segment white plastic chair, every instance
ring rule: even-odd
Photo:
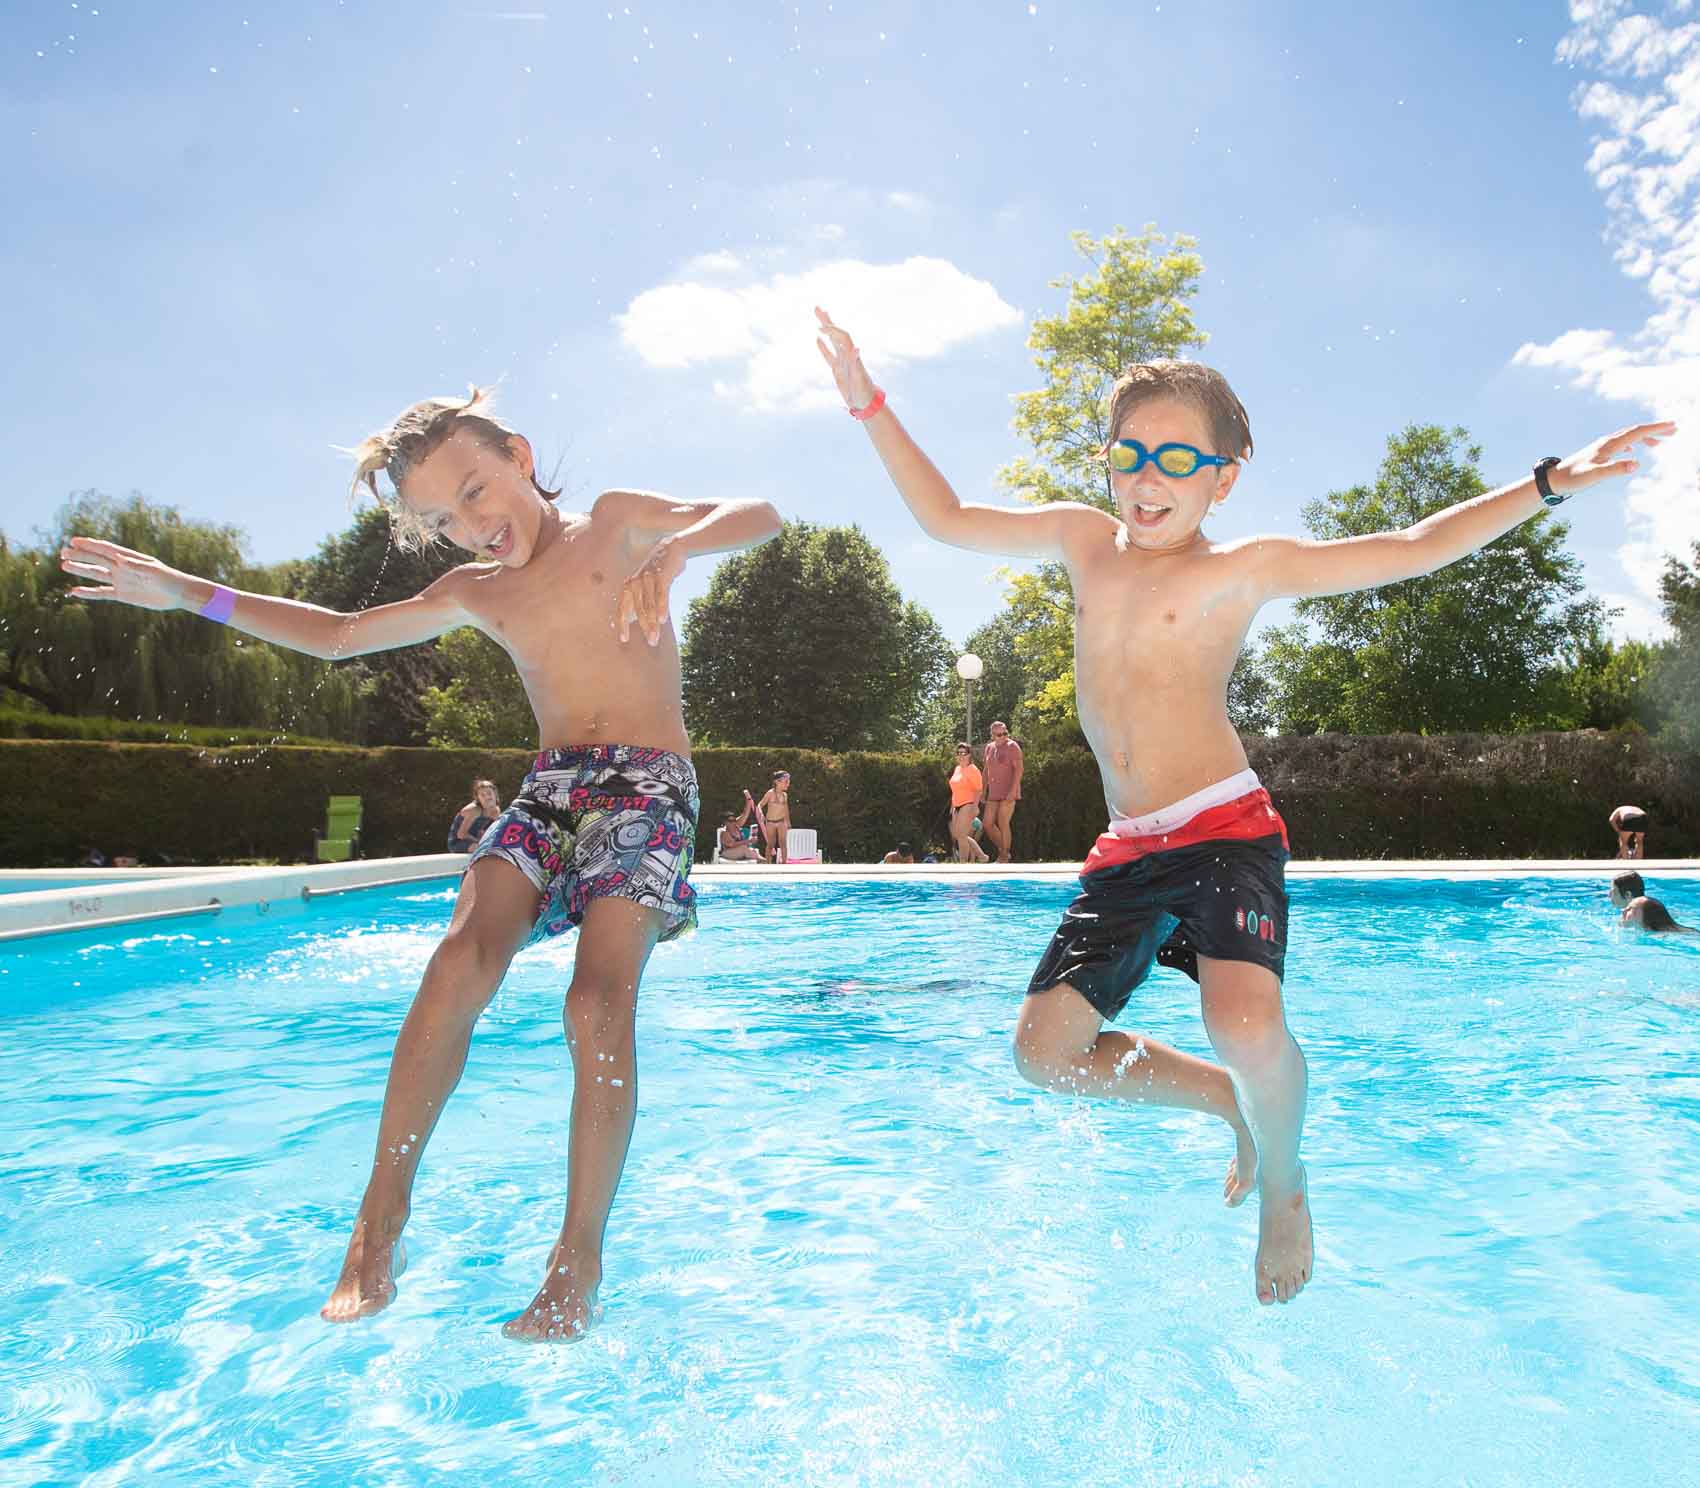
[[[786,863],[817,863],[821,861],[817,846],[817,837],[815,829],[801,829],[793,828],[787,830],[786,841]]]

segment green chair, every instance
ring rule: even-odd
[[[362,799],[358,796],[331,796],[328,803],[325,830],[314,830],[316,860],[322,862],[337,862],[361,857],[360,831],[362,822]]]

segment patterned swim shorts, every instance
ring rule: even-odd
[[[516,798],[487,830],[469,857],[469,864],[494,856],[518,867],[539,891],[538,915],[528,945],[580,925],[591,900],[619,897],[665,913],[664,941],[696,925],[695,894],[688,882],[700,802],[692,761],[665,750],[611,744],[540,751]]]

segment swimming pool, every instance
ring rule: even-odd
[[[392,1036],[449,911],[451,887],[375,890],[274,920],[197,920],[124,938],[59,937],[0,950],[0,1214],[9,1262],[0,1291],[0,1475],[28,1482],[806,1484],[1632,1484],[1693,1482],[1700,1413],[1700,1208],[1693,1171],[1700,1125],[1700,951],[1614,929],[1600,880],[1295,880],[1287,1001],[1312,1071],[1306,1146],[1317,1226],[1317,1279],[1292,1307],[1261,1310],[1251,1296],[1255,1209],[1221,1209],[1227,1132],[1202,1118],[1066,1100],[1024,1086],[1007,1056],[1015,998],[1071,890],[1068,881],[703,882],[703,930],[655,953],[639,1012],[641,1115],[610,1229],[604,1324],[583,1344],[550,1350],[505,1343],[496,1324],[530,1299],[561,1216],[568,1075],[558,1016],[572,945],[528,952],[490,1008],[420,1178],[399,1301],[370,1323],[336,1330],[319,1322],[365,1174]],[[1137,1027],[1205,1053],[1192,984],[1163,971],[1136,997]],[[1700,923],[1700,882],[1658,883],[1678,919]]]

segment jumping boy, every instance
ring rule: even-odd
[[[69,593],[157,610],[185,609],[310,655],[333,660],[424,642],[462,625],[477,626],[512,655],[537,718],[540,752],[518,795],[473,852],[449,926],[403,1023],[392,1058],[373,1163],[338,1281],[320,1315],[337,1323],[376,1313],[393,1301],[414,1178],[437,1120],[463,1069],[473,1028],[522,944],[578,926],[580,938],[564,1016],[574,1070],[566,1215],[536,1298],[502,1329],[509,1337],[551,1342],[580,1336],[593,1320],[606,1221],[621,1175],[636,1111],[635,1004],[640,977],[653,946],[694,924],[694,895],[688,882],[699,801],[682,711],[680,661],[668,611],[668,588],[691,556],[749,548],[778,533],[779,517],[765,501],[679,502],[639,491],[606,490],[587,514],[563,514],[537,480],[530,444],[491,416],[486,393],[417,403],[358,448],[356,481],[382,500],[376,476],[386,472],[396,492],[386,503],[403,547],[446,539],[480,559],[453,570],[410,599],[350,614],[213,584],[111,543],[73,537],[60,557],[64,570],[92,583]],[[648,645],[626,645],[635,627]]]
[[[1080,720],[1101,771],[1111,821],[1087,861],[1075,899],[1033,976],[1015,1030],[1015,1060],[1024,1077],[1046,1088],[1209,1112],[1230,1124],[1238,1143],[1224,1189],[1231,1207],[1257,1186],[1261,1205],[1254,1287],[1260,1303],[1289,1302],[1312,1277],[1313,1243],[1300,1140],[1306,1097],[1306,1063],[1286,1024],[1281,991],[1287,928],[1286,828],[1251,769],[1226,709],[1227,681],[1256,612],[1274,598],[1337,594],[1409,579],[1456,561],[1588,485],[1636,468],[1627,452],[1672,431],[1671,423],[1644,424],[1600,440],[1566,460],[1543,459],[1530,477],[1433,515],[1405,530],[1335,541],[1266,537],[1216,544],[1200,531],[1206,515],[1230,493],[1253,447],[1246,413],[1221,374],[1193,362],[1163,361],[1129,367],[1111,392],[1106,459],[1121,519],[1085,504],[1055,503],[1018,510],[963,503],[887,407],[848,334],[819,310],[820,349],[852,414],[862,422],[899,493],[929,536],[969,550],[1065,563],[1076,602],[1075,666]],[[1106,1030],[1157,961],[1183,969],[1199,983],[1204,1025],[1220,1067],[1144,1038]]]

